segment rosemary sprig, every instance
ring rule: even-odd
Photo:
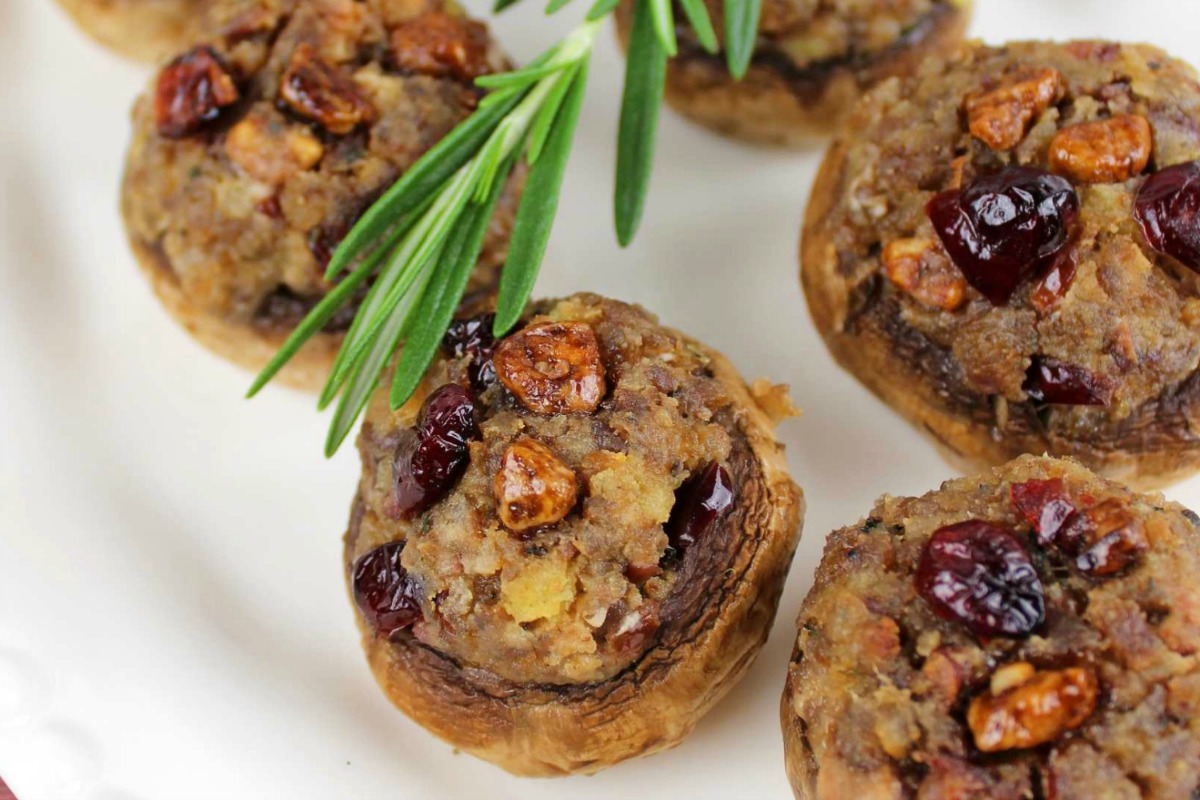
[[[370,287],[348,330],[317,404],[322,410],[337,401],[324,451],[331,456],[351,431],[388,366],[396,361],[389,402],[394,409],[404,404],[419,385],[462,298],[502,191],[514,170],[523,163],[530,169],[511,235],[508,260],[501,274],[494,333],[502,336],[519,320],[535,283],[556,214],[564,174],[587,85],[588,64],[598,30],[622,0],[594,0],[583,24],[524,68],[480,78],[476,83],[489,91],[475,112],[415,163],[364,214],[336,249],[324,276],[337,284],[300,324],[252,384],[247,396],[253,396],[370,281]],[[635,0],[619,126],[614,210],[617,239],[623,247],[633,241],[645,210],[668,60],[678,53],[674,0]],[[725,52],[730,74],[740,79],[748,68],[756,40],[761,0],[724,0]],[[676,0],[702,48],[716,54],[721,48],[705,0]],[[557,13],[572,0],[548,0],[546,14]],[[520,0],[495,0],[498,12]]]
[[[635,7],[629,39],[628,56],[630,62],[642,65],[640,69],[627,68],[618,131],[616,181],[614,205],[617,238],[622,247],[628,246],[633,240],[642,217],[653,164],[659,111],[664,90],[668,55],[652,9],[658,4],[668,4],[670,0],[644,0]]]
[[[502,281],[499,313],[514,323],[526,303],[544,252],[586,83],[587,65],[600,22],[587,22],[524,69],[479,79],[478,84],[493,91],[482,100],[479,110],[421,158],[359,220],[333,254],[326,277],[331,278],[351,270],[296,329],[252,385],[248,395],[254,396],[371,276],[375,280],[346,334],[319,400],[321,409],[338,400],[326,442],[326,455],[333,455],[352,429],[403,339],[408,341],[396,367],[391,400],[394,408],[408,400],[433,358],[479,256],[489,222],[503,188],[518,163],[528,163],[530,191],[524,193],[514,225],[511,248],[515,251]]]
[[[748,69],[755,47],[761,12],[761,0],[726,0],[724,6],[727,65],[731,75],[738,80],[744,77]]]

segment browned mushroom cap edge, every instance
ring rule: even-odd
[[[816,178],[806,213],[801,248],[801,277],[811,316],[837,361],[881,399],[930,437],[949,461],[965,473],[1005,463],[1023,452],[1073,457],[1097,473],[1143,490],[1160,487],[1200,470],[1200,438],[1190,420],[1200,415],[1200,371],[1141,406],[1125,419],[1104,425],[1090,439],[1072,438],[1048,429],[1035,402],[1006,403],[1007,424],[1000,431],[993,400],[970,389],[955,357],[906,323],[896,299],[887,297],[878,274],[847,292],[834,244],[819,223],[835,206],[842,186],[848,145],[840,139],[831,146]]]
[[[963,39],[971,14],[971,4],[939,3],[891,45],[873,53],[838,57],[807,67],[798,67],[781,54],[756,52],[747,75],[740,82],[730,79],[723,54],[711,55],[691,36],[681,36],[679,55],[669,64],[666,93],[672,107],[696,121],[726,134],[761,143],[794,146],[812,145],[814,138],[834,131],[853,107],[863,90],[889,77],[911,73],[926,56],[951,51]],[[627,46],[633,4],[624,1],[616,11],[617,29],[622,45]]]
[[[737,491],[734,509],[683,557],[675,587],[664,603],[657,639],[637,662],[613,678],[599,683],[568,686],[518,684],[460,663],[425,646],[407,632],[390,641],[376,638],[356,611],[369,663],[384,693],[404,712],[448,743],[520,775],[547,776],[594,772],[630,758],[675,746],[749,667],[769,632],[800,531],[804,498],[791,480],[771,426],[727,361],[708,350],[714,373],[735,394],[735,408],[717,419],[732,432],[733,447],[728,465]],[[345,567],[347,574],[363,512],[361,496],[356,501],[345,543]]]

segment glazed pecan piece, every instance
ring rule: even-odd
[[[924,305],[949,311],[958,309],[965,301],[967,284],[962,274],[933,240],[917,238],[890,241],[883,249],[882,260],[885,272],[893,284]]]
[[[392,59],[400,70],[436,77],[452,77],[460,81],[469,82],[491,71],[488,61],[488,38],[486,26],[476,21],[450,15],[440,11],[433,11],[403,22],[391,32]]]
[[[578,496],[576,475],[573,470],[546,446],[532,439],[522,439],[509,446],[503,456],[494,484],[500,519],[511,531],[520,532],[556,523],[566,517],[575,505]]]
[[[1143,522],[1120,500],[1109,499],[1081,510],[1069,494],[1061,478],[1033,480],[1013,485],[1010,491],[1013,504],[1032,526],[1041,546],[1055,549],[1074,559],[1075,566],[1083,574],[1092,578],[1109,577],[1133,565],[1149,546]]]
[[[1150,124],[1145,117],[1138,115],[1122,115],[1107,119],[1073,125],[1059,130],[1050,144],[1049,158],[1052,171],[1079,183],[1112,183],[1123,182],[1140,174],[1148,163],[1152,148],[1152,132]]]
[[[218,118],[222,110],[238,101],[240,94],[233,79],[214,50],[206,45],[200,45],[177,57],[163,68],[156,83],[154,109],[157,128],[161,135],[168,138],[179,138],[195,133]]]
[[[1075,566],[1083,574],[1096,579],[1111,576],[1133,565],[1149,546],[1143,523],[1129,511],[1125,504],[1117,500],[1107,500],[1073,516],[1059,531],[1056,542],[1063,551],[1075,557]]]
[[[1026,749],[1054,741],[1067,732],[1081,726],[1094,711],[1098,692],[1098,684],[1095,674],[1089,669],[1076,667],[1059,670],[1038,671],[1028,663],[1020,662],[1002,667],[994,674],[989,691],[973,699],[966,715],[977,749],[986,753],[1017,749]]]
[[[1021,142],[1031,121],[1047,109],[1060,95],[1062,88],[1062,75],[1052,67],[1035,70],[1023,71],[1007,77],[997,88],[972,94],[967,97],[964,104],[970,133],[996,151],[1010,150]]]
[[[597,408],[606,391],[605,373],[595,333],[588,324],[575,322],[546,322],[530,326],[503,340],[494,351],[493,363],[498,379],[528,409],[539,414],[590,413]]]
[[[301,43],[295,49],[281,80],[280,97],[287,106],[296,113],[321,125],[331,133],[340,135],[348,133],[361,123],[370,120],[374,113],[371,104],[361,93],[356,84],[319,56],[309,43]]]

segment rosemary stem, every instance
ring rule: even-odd
[[[596,36],[604,20],[584,22],[567,36],[547,64],[561,67],[552,74],[538,81],[513,111],[497,128],[492,135],[503,137],[502,154],[506,159],[524,139],[538,112],[543,106],[547,97],[561,81],[574,79],[574,70],[568,69],[590,55]]]

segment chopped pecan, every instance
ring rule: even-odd
[[[310,44],[302,43],[295,48],[281,81],[280,96],[289,108],[304,117],[320,124],[331,133],[340,135],[348,133],[361,123],[370,120],[374,112],[370,103],[362,94],[355,83],[319,56]]]
[[[1011,150],[1021,142],[1031,121],[1043,112],[1059,97],[1062,87],[1062,75],[1052,67],[1023,71],[1007,77],[997,88],[972,94],[966,98],[965,107],[970,133],[997,151]]]
[[[1065,552],[1075,557],[1076,569],[1090,577],[1109,577],[1131,566],[1149,546],[1144,525],[1141,520],[1133,515],[1121,501],[1113,499],[1105,501],[1073,516],[1061,529],[1055,543]]]
[[[1150,157],[1153,143],[1150,123],[1142,115],[1122,115],[1107,119],[1073,125],[1059,130],[1051,142],[1049,152],[1050,168],[1056,173],[1079,183],[1119,183],[1138,175],[1145,169]]]
[[[968,156],[964,155],[959,155],[950,162],[951,178],[945,189],[962,189],[966,179],[967,169],[970,165],[970,160]]]
[[[158,132],[166,138],[180,138],[198,131],[218,117],[222,109],[237,103],[240,94],[233,79],[214,50],[206,45],[200,45],[180,55],[163,68],[156,83],[154,110]]]
[[[440,11],[432,11],[402,23],[391,32],[392,57],[397,67],[402,70],[435,77],[453,77],[458,80],[468,82],[491,71],[488,59],[488,34],[486,26],[476,21],[450,15]]]
[[[959,308],[965,300],[967,284],[962,274],[934,241],[927,239],[911,238],[891,241],[883,248],[882,259],[885,272],[892,283],[924,305],[949,311]]]
[[[282,184],[293,173],[313,168],[324,155],[324,147],[319,139],[305,127],[295,124],[288,124],[259,113],[250,113],[229,130],[225,140],[225,150],[229,158],[253,178],[274,185]]]
[[[1091,669],[1074,667],[1061,670],[1037,671],[1029,664],[1023,662],[1002,667],[995,675],[989,691],[974,698],[967,711],[967,720],[978,749],[985,753],[1031,748],[1055,740],[1065,733],[1082,725],[1094,711],[1098,692],[1098,681]]]
[[[597,408],[606,391],[605,374],[595,333],[589,324],[575,322],[546,322],[530,326],[503,340],[497,347],[493,357],[493,364],[498,378],[527,409],[541,414],[574,413],[590,413]]]
[[[922,666],[921,673],[928,683],[932,695],[948,708],[956,702],[966,676],[964,667],[956,658],[953,650],[946,647],[940,647],[931,653]]]
[[[521,439],[508,447],[502,459],[500,469],[495,477],[494,486],[500,519],[510,530],[520,532],[558,522],[569,514],[577,501],[577,480],[574,471],[546,446],[532,439]]]

